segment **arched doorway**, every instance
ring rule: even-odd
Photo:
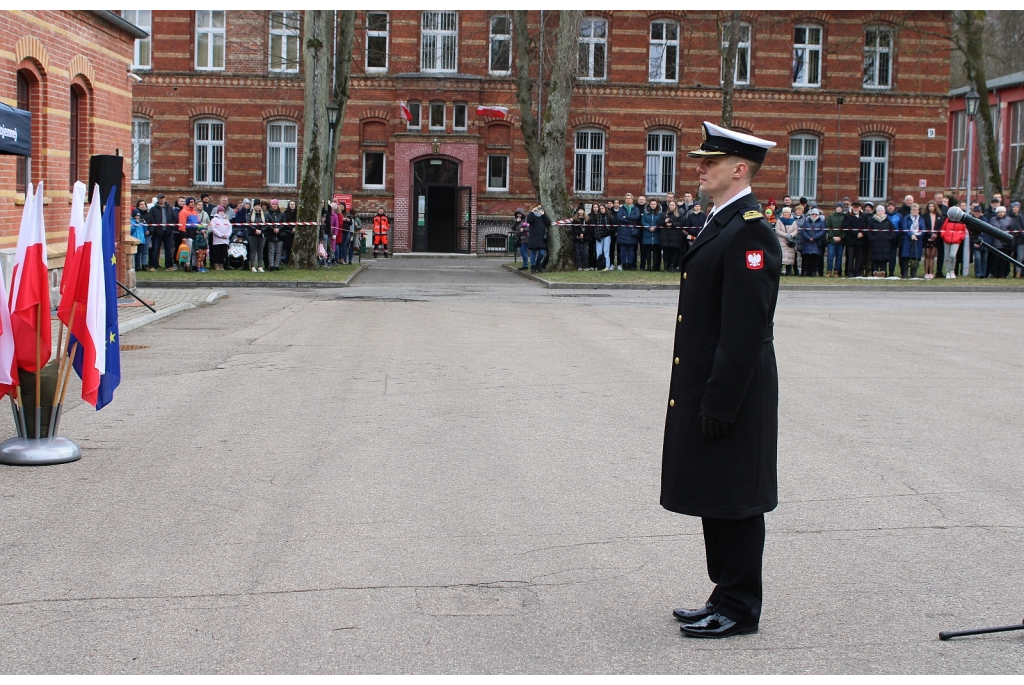
[[[459,186],[459,162],[446,158],[430,158],[413,162],[412,250],[420,252],[468,252],[470,247],[470,216],[471,188]]]

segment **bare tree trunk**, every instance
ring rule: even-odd
[[[582,10],[561,10],[559,14],[559,24],[556,36],[556,43],[550,71],[551,75],[541,146],[542,152],[539,165],[540,198],[547,214],[554,221],[571,216],[571,208],[566,187],[566,155],[568,119],[571,98],[576,78],[579,24],[583,14]],[[568,228],[553,226],[550,232],[548,249],[551,256],[552,268],[568,268],[572,263],[571,237]]]
[[[340,146],[340,133],[343,127],[347,102],[350,96],[349,89],[355,33],[356,15],[355,10],[342,10],[337,12],[337,47],[334,57],[334,87],[330,99],[339,109],[338,121],[331,129],[333,144],[329,146],[323,171],[321,198],[329,203],[335,191],[335,176],[338,153]]]
[[[1008,192],[1009,198],[1020,199],[1024,194],[1024,154],[1020,154]]]
[[[741,35],[741,10],[732,10],[728,26],[727,45],[723,55],[722,78],[722,110],[719,124],[724,127],[731,128],[733,115],[733,99],[735,84],[735,71],[739,42]]]
[[[542,153],[538,133],[538,121],[533,109],[534,97],[533,66],[545,57],[539,54],[536,43],[529,38],[528,10],[517,10],[512,12],[513,33],[516,51],[515,70],[516,92],[520,116],[520,126],[528,158],[528,171],[531,182],[539,198],[540,188],[539,161]],[[537,61],[532,57],[537,54]]]
[[[298,221],[319,221],[322,197],[323,175],[323,160],[327,156],[328,132],[326,107],[330,83],[331,30],[333,17],[332,12],[325,10],[306,10],[304,14],[304,45],[303,64],[305,71],[303,161],[298,206]],[[297,226],[292,249],[296,267],[306,269],[318,269],[317,250],[319,226]]]
[[[976,138],[978,144],[984,195],[990,199],[996,192],[1002,193],[1002,184],[991,109],[988,99],[988,92],[985,66],[983,42],[986,12],[982,10],[962,10],[955,12],[955,27],[961,35],[968,82],[976,90],[980,97],[978,114],[975,118]]]

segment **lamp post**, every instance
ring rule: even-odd
[[[334,133],[340,117],[340,108],[335,102],[329,102],[326,107],[327,117],[329,128],[329,145],[327,157],[328,161],[332,158],[334,149]],[[330,169],[329,175],[330,195],[333,196],[334,190],[334,169]]]
[[[971,197],[972,187],[973,148],[974,130],[974,119],[978,110],[980,97],[972,86],[964,97],[966,113],[968,117],[968,128],[967,133],[968,137],[966,153],[967,160],[966,187],[967,211],[970,212],[972,205]],[[969,233],[965,237],[963,259],[962,275],[966,277],[969,273],[970,263],[970,238]]]

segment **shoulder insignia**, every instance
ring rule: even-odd
[[[743,213],[743,219],[748,222],[752,222],[759,221],[765,217],[760,211],[755,210],[751,210]]]

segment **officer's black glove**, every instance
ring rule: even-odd
[[[701,421],[701,426],[703,437],[710,439],[716,439],[724,437],[728,434],[731,424],[720,421],[702,412],[700,413]]]

